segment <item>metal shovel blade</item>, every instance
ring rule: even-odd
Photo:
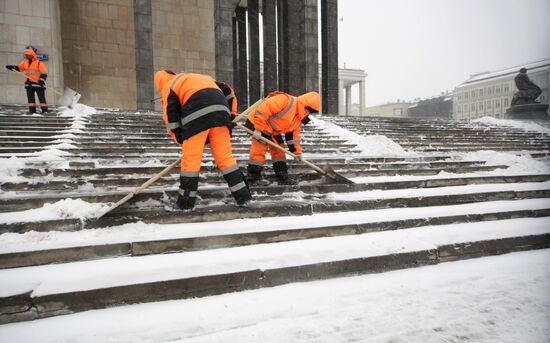
[[[58,100],[58,105],[67,107],[72,108],[77,104],[79,99],[80,99],[81,95],[75,91],[69,88],[65,88],[63,93]]]

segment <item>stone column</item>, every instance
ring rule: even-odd
[[[347,86],[345,90],[346,104],[346,115],[351,115],[351,85],[349,86]]]
[[[134,23],[136,70],[136,101],[138,110],[154,110],[154,104],[150,101],[154,98],[153,65],[152,23],[152,13],[151,0],[134,0]]]
[[[230,85],[237,91],[236,88],[239,83],[239,76],[238,69],[239,71],[238,52],[238,27],[235,12],[232,18],[232,30],[233,34],[232,41],[232,48],[233,52],[232,57],[232,61],[233,66],[232,71],[233,77],[233,81]]]
[[[338,113],[336,114],[343,115],[345,114],[344,103],[344,84],[343,80],[338,80]],[[327,114],[331,114],[329,111]]]
[[[343,88],[339,87],[338,74],[338,29],[337,6],[337,0],[321,0],[321,19],[322,61],[322,109],[323,113],[335,114],[336,112],[342,113],[339,109],[339,92]]]
[[[239,75],[238,82],[235,88],[240,110],[245,110],[248,106],[248,80],[247,57],[247,46],[246,23],[246,9],[242,7],[237,7],[236,14],[238,37],[238,73]]]
[[[358,113],[362,116],[365,115],[365,81],[364,79],[360,81],[360,87],[359,92],[360,92],[359,96],[360,100],[360,113]]]
[[[279,90],[286,92],[290,91],[288,82],[289,78],[288,62],[289,58],[288,54],[289,50],[288,38],[289,34],[288,17],[288,0],[278,0],[277,7],[277,19],[278,41],[278,70]]]
[[[249,55],[249,98],[251,104],[257,101],[261,96],[260,60],[259,31],[259,4],[258,0],[248,0],[248,11]]]
[[[233,61],[235,56],[233,48],[234,42],[236,38],[234,27],[234,14],[236,6],[239,1],[216,0],[214,5],[215,19],[215,69],[216,78],[229,84],[233,85],[235,81],[234,78],[234,65]]]
[[[319,91],[318,75],[317,16],[317,11],[316,0],[294,0],[287,2],[288,10],[288,29],[290,33],[288,36],[288,65],[287,67],[289,75],[289,93],[296,95],[302,94],[308,91]]]
[[[270,92],[278,89],[277,68],[277,52],[276,29],[277,29],[276,22],[276,0],[263,0],[263,36],[264,72],[263,76],[264,82],[264,97]]]

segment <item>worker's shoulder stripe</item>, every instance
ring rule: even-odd
[[[186,74],[184,73],[179,73],[181,74],[177,74],[175,78],[173,80],[170,85],[170,88],[172,91],[175,84],[178,80],[178,79],[184,75]]]
[[[280,113],[276,114],[273,115],[274,118],[280,118],[287,114],[290,110],[292,107],[294,103],[294,97],[290,95],[289,96],[290,100],[289,103]]]

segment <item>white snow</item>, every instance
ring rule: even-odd
[[[258,269],[262,270],[343,260],[432,249],[440,245],[537,234],[550,233],[550,217],[526,218],[485,222],[421,227],[403,230],[370,233],[359,235],[332,237],[230,248],[138,257],[128,257],[11,269],[0,270],[0,296],[7,296],[31,290],[33,296],[38,296],[63,292],[70,292],[142,283],[219,274]]]
[[[21,169],[25,168],[27,163],[48,162],[50,167],[64,167],[68,166],[68,161],[62,156],[71,155],[67,152],[53,148],[49,148],[49,149],[29,154],[28,157],[21,157],[13,156],[9,158],[0,158],[0,184],[5,183],[16,183],[28,181],[30,179],[20,176],[19,175]],[[0,193],[2,193],[1,189]]]
[[[479,161],[484,161],[488,165],[505,165],[509,167],[506,170],[507,173],[520,174],[539,174],[550,173],[550,166],[546,160],[545,162],[532,158],[528,152],[521,154],[515,154],[507,152],[502,152],[490,150],[479,150],[479,151],[464,153],[458,155],[458,158],[466,161],[470,160]]]
[[[317,117],[313,117],[312,123],[317,127],[325,131],[337,136],[347,141],[347,143],[357,145],[355,150],[366,156],[406,157],[417,156],[417,154],[411,151],[406,151],[398,144],[384,135],[360,135],[338,126],[335,124],[322,120]]]
[[[548,265],[550,249],[530,251],[376,274],[301,283],[201,298],[141,304],[80,313],[0,326],[0,341],[8,343],[94,343],[99,342],[138,343],[261,342],[268,343],[295,342],[299,343],[312,342],[416,343],[465,342],[494,343],[547,343],[550,335],[549,309],[550,269]]]
[[[109,206],[103,203],[89,203],[80,199],[72,199],[68,198],[54,203],[47,203],[40,208],[33,209],[15,212],[0,213],[0,223],[11,223],[24,221],[28,222],[46,220],[51,220],[71,218],[77,218],[82,219],[97,216]]]
[[[14,233],[7,233],[0,235],[0,253],[9,253],[36,250],[54,249],[66,247],[131,242],[188,238],[272,231],[283,229],[288,230],[293,230],[340,225],[383,222],[390,220],[400,220],[469,214],[492,213],[506,211],[546,209],[550,208],[550,199],[525,199],[524,200],[502,201],[442,206],[436,206],[413,208],[397,208],[331,213],[319,213],[308,216],[298,216],[270,217],[194,223],[168,224],[145,223],[141,222],[131,223],[113,227],[97,229],[88,229],[75,232],[52,231],[44,232],[31,231],[22,234]]]
[[[58,115],[61,117],[71,117],[77,119],[82,118],[86,118],[92,115],[97,113],[97,110],[95,108],[81,104],[75,104],[75,105],[72,109],[64,107],[61,107]]]
[[[474,123],[484,124],[490,126],[494,126],[509,127],[521,129],[525,131],[532,131],[540,133],[549,134],[550,136],[550,128],[545,127],[539,124],[530,121],[512,120],[500,119],[488,116],[487,116],[472,120],[473,124]]]

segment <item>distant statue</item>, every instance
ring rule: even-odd
[[[519,74],[515,76],[515,83],[518,90],[514,95],[510,105],[521,105],[525,104],[536,103],[535,99],[542,93],[541,88],[531,81],[528,76],[526,68],[521,68]]]

